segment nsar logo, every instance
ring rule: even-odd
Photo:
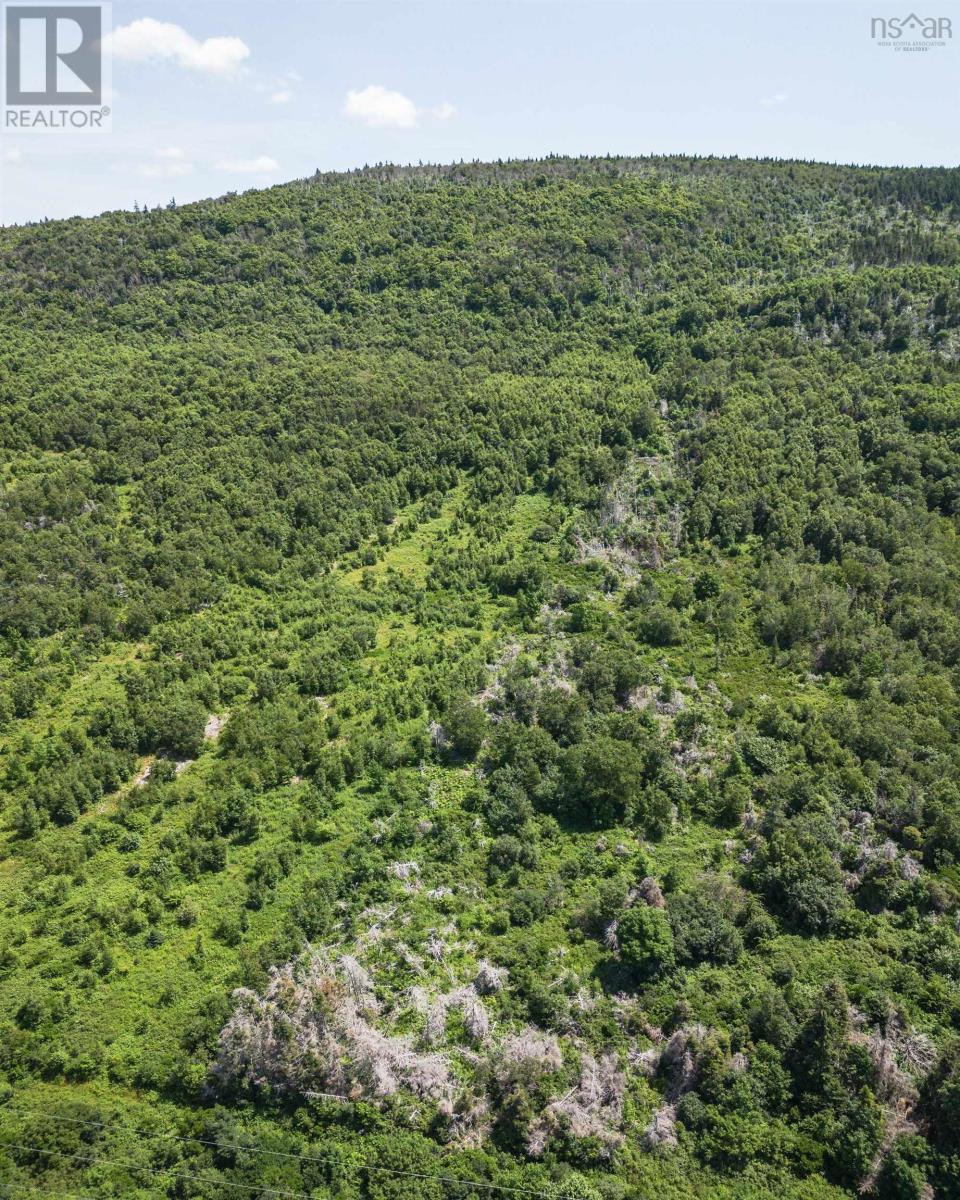
[[[952,38],[952,19],[947,17],[921,17],[913,12],[905,17],[871,17],[871,38],[884,43],[898,43],[905,39],[912,39],[914,44],[920,46],[925,42],[929,43],[933,42],[943,44]]]

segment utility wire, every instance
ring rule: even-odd
[[[358,1163],[358,1169],[401,1177],[429,1180],[444,1184],[455,1184],[493,1192],[500,1192],[546,1199],[547,1193],[527,1188],[425,1173],[406,1171]],[[94,1128],[107,1129],[112,1127],[112,1123],[86,1120],[51,1114],[39,1109],[3,1106],[0,1110],[0,1115],[30,1113],[47,1120]],[[245,1153],[268,1156],[329,1167],[327,1160],[312,1156],[267,1149],[255,1145],[251,1147],[239,1143],[229,1148]],[[137,1136],[166,1141],[188,1142],[220,1149],[225,1148],[223,1143],[204,1138],[173,1134],[153,1133],[140,1129],[121,1126],[123,1131]]]
[[[292,1200],[311,1200],[306,1193],[245,1184],[218,1177],[198,1175],[191,1172],[179,1172],[169,1168],[150,1167],[123,1160],[112,1160],[106,1157],[90,1157],[12,1142],[0,1142],[0,1148],[27,1151],[48,1155],[54,1154],[59,1158],[82,1162],[87,1166],[101,1163],[156,1175],[166,1175],[191,1181],[239,1188],[246,1191],[257,1192],[263,1196],[274,1196],[288,1198]]]
[[[56,1196],[57,1200],[94,1200],[89,1194],[83,1195],[73,1192],[67,1192],[57,1191]],[[44,1189],[28,1187],[29,1188],[19,1190],[18,1196],[35,1195],[41,1195],[47,1197],[48,1200],[51,1195],[50,1189]],[[0,1195],[5,1197],[9,1194],[0,1191]],[[6,1187],[10,1185],[2,1184],[0,1187]]]

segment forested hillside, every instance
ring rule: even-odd
[[[958,1199],[960,1191],[960,171],[843,168],[804,163],[671,158],[578,160],[362,170],[184,206],[0,230],[0,1197],[356,1200],[725,1200]]]

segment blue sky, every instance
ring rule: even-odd
[[[99,134],[0,134],[0,222],[9,223],[194,199],[378,161],[408,162],[586,153],[708,153],[813,158],[828,161],[957,165],[960,157],[960,5],[920,0],[918,12],[950,17],[955,38],[924,53],[900,53],[871,39],[871,16],[908,14],[907,5],[782,2],[641,3],[636,0],[446,0],[440,3],[399,0],[193,0],[189,3],[118,0],[112,5],[112,132]]]

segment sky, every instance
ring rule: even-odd
[[[902,52],[871,37],[871,18],[908,15],[906,4],[727,0],[645,3],[638,0],[261,0],[114,0],[105,48],[110,72],[110,132],[0,132],[0,223],[8,224],[192,200],[383,161],[412,163],[572,154],[697,153],[908,165],[957,165],[960,160],[960,3],[916,0],[918,14],[948,17],[955,36],[922,52]]]

